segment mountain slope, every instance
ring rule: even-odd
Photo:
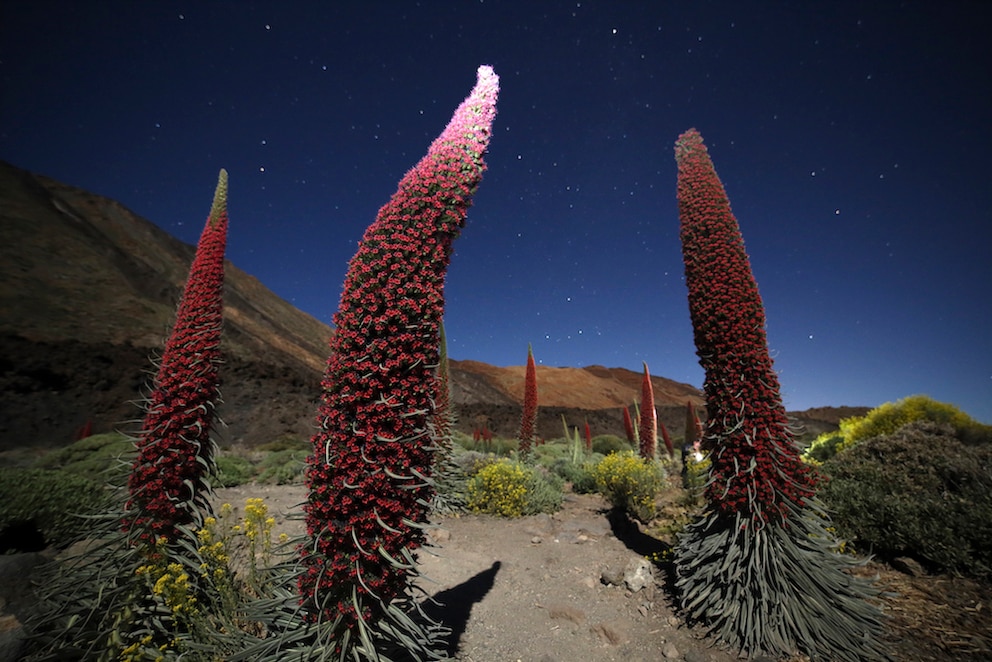
[[[0,451],[22,446],[57,446],[70,442],[76,430],[89,421],[94,432],[133,427],[141,412],[134,406],[153,371],[151,360],[161,351],[195,250],[114,201],[0,162]],[[282,300],[252,276],[228,262],[226,274],[221,416],[228,424],[219,431],[221,443],[260,444],[285,434],[306,438],[311,435],[331,328]],[[617,367],[562,368],[538,366],[539,436],[559,436],[563,413],[571,426],[588,420],[595,433],[623,434],[621,408],[639,401],[641,374]],[[525,366],[498,367],[467,359],[451,363],[454,402],[462,431],[483,425],[504,436],[514,436],[518,430]],[[660,418],[676,436],[682,433],[685,402],[702,407],[702,393],[694,386],[652,376]],[[824,420],[831,418],[828,407],[817,415]],[[231,218],[231,233],[237,233],[237,218]],[[204,220],[210,197],[204,199]]]

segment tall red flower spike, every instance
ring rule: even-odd
[[[220,170],[212,207],[201,235],[177,312],[175,324],[166,343],[147,404],[143,426],[136,443],[138,452],[128,480],[129,496],[124,523],[125,527],[149,543],[163,537],[172,542],[178,537],[177,526],[199,523],[202,514],[210,512],[207,476],[213,466],[213,443],[210,436],[215,419],[215,408],[220,399],[218,373],[223,306],[224,260],[228,225],[227,204],[227,171]]]
[[[658,423],[664,444],[669,458],[674,458],[674,450],[672,441],[669,433],[667,429],[663,423],[659,421]]]
[[[631,444],[635,444],[635,438],[632,419],[628,407],[624,405],[623,410],[623,420],[626,437]]]
[[[587,452],[592,452],[592,440],[591,429],[587,420],[585,420],[584,427],[585,445]]]
[[[653,460],[656,454],[657,436],[657,414],[654,401],[653,387],[647,365],[645,361],[641,396],[639,430],[640,454],[642,458]]]
[[[321,632],[335,642],[335,657],[374,656],[384,634],[411,620],[405,611],[416,573],[415,552],[424,542],[423,528],[432,494],[433,446],[429,429],[436,391],[435,371],[439,360],[439,327],[444,311],[444,281],[454,240],[460,232],[485,167],[483,158],[490,139],[498,90],[498,78],[490,66],[479,67],[477,83],[423,159],[401,179],[396,192],[366,232],[350,265],[334,322],[336,328],[323,381],[312,454],[305,473],[309,497],[304,507],[309,544],[301,550],[304,570],[297,582],[307,620],[325,625]]]
[[[536,368],[531,345],[528,345],[528,356],[526,368],[523,409],[520,430],[518,437],[519,443],[519,452],[521,457],[525,458],[529,455],[535,432],[538,404],[536,373]]]
[[[692,619],[707,621],[721,638],[749,653],[790,654],[801,651],[815,658],[851,660],[884,658],[877,643],[878,612],[862,599],[872,593],[870,586],[841,571],[853,563],[830,549],[836,540],[827,530],[829,523],[814,497],[816,476],[802,461],[780,396],[778,379],[767,349],[764,311],[736,219],[699,133],[692,129],[678,138],[675,150],[678,172],[678,195],[684,263],[697,354],[704,369],[708,419],[706,436],[712,464],[706,491],[707,507],[702,518],[686,528],[676,548],[676,584],[682,605]]]

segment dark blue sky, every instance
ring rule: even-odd
[[[992,48],[988,35],[992,3],[977,2],[536,2],[244,2],[6,0],[0,10],[0,159],[118,200],[185,241],[195,242],[207,214],[218,168],[230,170],[230,259],[297,306],[328,323],[337,306],[348,260],[364,230],[472,87],[479,64],[491,64],[501,78],[501,99],[485,177],[449,270],[447,324],[451,357],[522,366],[530,342],[538,362],[554,366],[619,365],[701,385],[687,308],[675,196],[674,140],[690,126],[701,130],[739,220],[768,316],[769,341],[788,409],[827,405],[876,405],[921,392],[992,423]]]

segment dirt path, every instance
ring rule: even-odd
[[[453,629],[453,652],[463,662],[561,662],[581,660],[590,662],[680,660],[691,662],[723,662],[738,659],[683,627],[671,611],[660,585],[665,579],[655,572],[641,589],[634,591],[623,582],[625,569],[632,573],[644,556],[634,551],[645,539],[632,530],[618,531],[627,543],[617,537],[605,513],[606,505],[599,495],[569,495],[559,513],[511,519],[474,515],[438,519],[429,534],[435,546],[420,553],[422,586],[441,604],[432,611]],[[302,523],[284,519],[305,498],[302,486],[263,486],[253,485],[219,490],[218,498],[240,508],[247,497],[262,497],[277,520],[275,532],[298,533]],[[620,584],[604,584],[604,577]]]
[[[438,519],[429,534],[434,546],[420,553],[421,586],[441,604],[432,613],[454,631],[450,653],[462,662],[639,662],[677,660],[688,662],[727,662],[740,659],[703,637],[702,630],[686,628],[672,611],[663,576],[654,571],[638,591],[625,584],[645,555],[658,550],[661,544],[628,522],[610,522],[602,496],[568,494],[559,513],[511,519],[474,515]],[[891,593],[884,602],[888,621],[886,639],[896,660],[911,662],[938,660],[992,660],[992,586],[961,578],[899,572],[884,564],[869,563],[864,574],[877,576],[880,588]],[[263,497],[276,521],[275,533],[302,534],[302,521],[285,519],[287,514],[299,511],[305,495],[303,486],[247,485],[218,491],[218,499],[241,510],[247,497]]]

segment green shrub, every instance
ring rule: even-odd
[[[589,461],[579,464],[574,463],[569,459],[562,458],[554,462],[550,469],[553,473],[571,484],[573,493],[582,494],[595,492],[597,488],[593,468],[598,461]]]
[[[525,486],[525,504],[522,515],[531,515],[541,513],[553,513],[561,509],[564,496],[564,481],[559,477],[549,472],[542,467],[532,469]]]
[[[608,455],[594,467],[592,472],[596,481],[597,488],[615,508],[621,509],[642,522],[649,522],[656,513],[655,498],[662,486],[664,476],[661,468],[657,463],[634,455],[632,450]]]
[[[212,477],[212,484],[224,487],[234,487],[252,481],[255,475],[255,467],[251,462],[242,456],[236,455],[219,454],[215,458],[217,469],[216,475]]]
[[[299,449],[285,448],[285,449],[273,452],[266,456],[258,465],[258,471],[257,482],[261,483],[282,485],[302,482],[306,459],[310,451],[309,449]]]
[[[593,452],[603,456],[624,451],[632,451],[633,448],[629,442],[617,436],[609,434],[594,436],[592,442],[592,448]]]
[[[96,514],[109,502],[110,491],[102,484],[80,475],[62,470],[11,468],[0,468],[0,530],[20,522],[32,522],[48,544],[63,548],[92,527],[82,516]]]
[[[469,479],[467,486],[468,507],[474,512],[491,514],[507,517],[515,517],[543,512],[553,512],[560,508],[562,497],[562,481],[539,468],[535,468],[514,460],[501,459],[494,462],[486,464]]]
[[[34,467],[42,469],[59,469],[100,483],[111,482],[119,482],[129,471],[135,448],[131,438],[118,432],[110,432],[87,437],[43,456],[36,461]]]
[[[817,463],[824,462],[860,442],[877,436],[891,434],[910,422],[921,420],[953,427],[956,438],[967,444],[992,443],[992,427],[976,421],[953,405],[936,401],[926,395],[913,395],[892,403],[885,403],[861,416],[841,420],[839,431],[823,433],[816,438],[804,454],[804,459]]]
[[[831,511],[839,534],[855,543],[858,548],[889,558],[907,555],[941,568],[981,577],[992,575],[992,476],[988,469],[992,464],[992,445],[966,445],[956,438],[952,426],[939,426],[927,421],[917,421],[904,426],[893,434],[872,438],[840,454],[821,467],[829,477],[820,496]]]
[[[296,451],[311,451],[312,447],[310,441],[299,437],[291,433],[286,433],[281,435],[274,440],[258,446],[257,450],[263,452],[270,452],[272,453],[289,450]]]

